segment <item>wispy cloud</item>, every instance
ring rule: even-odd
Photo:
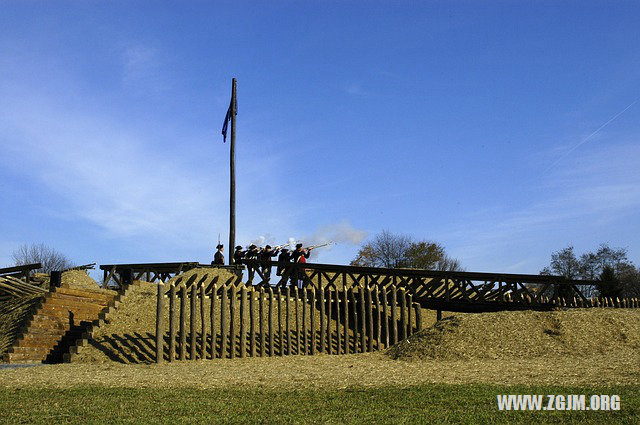
[[[217,233],[228,229],[228,156],[212,155],[213,141],[207,140],[207,154],[191,152],[177,157],[173,149],[166,149],[143,136],[126,123],[113,123],[107,116],[87,110],[79,111],[57,100],[26,91],[11,92],[11,103],[0,103],[0,121],[4,130],[0,142],[0,164],[22,179],[31,179],[45,185],[53,196],[64,201],[65,209],[47,213],[70,220],[80,220],[91,223],[101,230],[103,237],[157,243],[175,247],[209,246],[217,237]],[[261,154],[260,158],[243,158],[243,166],[249,170],[245,175],[256,177],[271,172],[271,180],[262,183],[260,196],[252,196],[254,189],[245,183],[239,184],[238,191],[242,206],[239,238],[247,237],[262,227],[285,231],[287,222],[291,222],[291,210],[283,199],[278,200],[278,186],[272,170],[282,168],[277,159]],[[220,149],[228,148],[220,143]],[[6,89],[0,93],[10,94]]]
[[[535,267],[540,255],[536,250],[540,238],[547,240],[555,234],[579,223],[587,235],[591,229],[605,225],[620,226],[630,216],[637,218],[640,207],[640,161],[640,145],[636,143],[620,143],[596,149],[576,160],[571,161],[568,166],[550,173],[540,185],[544,192],[542,196],[515,210],[508,205],[498,206],[489,210],[479,210],[467,216],[466,223],[448,232],[443,232],[443,238],[452,242],[458,256],[475,264],[494,264],[498,261],[506,261],[502,267],[517,271],[521,267]],[[522,256],[520,261],[513,261],[513,246],[518,246]],[[496,260],[496,253],[502,253],[503,260]],[[544,252],[544,258],[548,258],[549,252]],[[503,254],[510,250],[509,257]],[[594,241],[595,245],[603,241]],[[562,243],[572,243],[568,240]]]

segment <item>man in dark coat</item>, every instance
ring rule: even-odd
[[[218,244],[216,248],[217,250],[214,255],[214,259],[212,263],[212,265],[223,265],[225,264],[223,251],[224,253],[224,247],[222,244]]]
[[[255,244],[251,244],[245,254],[244,258],[248,260],[254,260],[258,259],[259,250]],[[253,279],[255,274],[255,269],[252,265],[247,265],[248,273],[248,283],[251,284],[253,283]]]
[[[272,267],[266,263],[271,261],[272,257],[278,256],[278,250],[273,251],[271,245],[266,245],[264,249],[257,255],[261,263],[261,269],[265,283],[269,285],[271,270]]]
[[[244,258],[245,254],[245,253],[242,248],[242,246],[236,246],[235,249],[235,251],[233,255],[234,264],[240,264],[240,261]]]
[[[289,249],[283,247],[280,254],[278,257],[278,264],[276,272],[276,276],[281,276],[285,271],[287,267],[288,263],[290,263],[291,258],[291,254],[289,253]],[[282,283],[282,287],[286,287],[287,280],[285,279]]]
[[[306,263],[306,259],[308,259],[311,253],[311,249],[304,249],[303,244],[299,243],[296,245],[296,249],[291,255],[293,263]],[[302,288],[303,283],[304,283],[303,279],[304,275],[304,269],[298,269],[292,273],[291,277],[291,281],[293,285],[297,284],[298,288]]]

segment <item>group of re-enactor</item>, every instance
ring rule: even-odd
[[[233,264],[241,264],[242,259],[255,260],[259,260],[264,283],[269,286],[272,266],[268,264],[276,255],[278,264],[277,268],[276,275],[281,276],[285,269],[288,263],[305,263],[314,247],[304,248],[302,243],[298,243],[295,250],[289,253],[289,249],[283,246],[279,246],[274,249],[268,244],[263,248],[258,248],[255,244],[251,244],[245,252],[242,246],[236,246],[233,255]],[[224,244],[218,244],[216,248],[212,265],[225,265]],[[301,289],[304,282],[304,269],[299,272],[291,273],[289,281],[291,286],[296,286]],[[248,265],[248,283],[252,284],[255,274],[255,269]],[[283,287],[287,285],[287,280],[282,283]]]

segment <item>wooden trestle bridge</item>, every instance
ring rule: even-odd
[[[274,276],[270,279],[263,275],[258,260],[242,260],[248,269],[254,269],[258,282],[252,282],[259,285],[284,286],[292,281],[300,281],[306,286],[340,289],[344,287],[385,287],[394,286],[405,289],[422,307],[431,309],[461,312],[483,312],[509,310],[548,310],[563,304],[571,304],[577,306],[585,306],[589,301],[584,295],[581,288],[594,285],[597,281],[577,280],[569,280],[562,276],[426,270],[364,267],[308,263],[287,263],[280,276]],[[271,261],[270,265],[276,267],[279,263]]]
[[[169,278],[196,267],[222,267],[240,276],[244,265],[243,280],[249,284],[264,286],[283,287],[299,282],[306,287],[341,289],[345,287],[387,287],[394,286],[405,289],[421,307],[438,310],[464,312],[483,312],[507,310],[548,310],[560,305],[586,306],[590,301],[583,295],[583,288],[593,286],[596,281],[570,280],[561,276],[545,275],[516,274],[381,268],[309,263],[300,264],[271,262],[265,263],[254,260],[243,260],[242,265],[226,266],[214,266],[189,262],[131,264],[101,265],[105,283],[112,279],[119,285],[135,280],[142,279],[153,282],[158,280],[165,281]],[[270,277],[262,273],[264,266],[272,266]],[[275,272],[279,265],[284,267],[278,276]]]

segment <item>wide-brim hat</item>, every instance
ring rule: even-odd
[[[302,243],[298,243],[297,245],[296,243],[296,248],[300,248],[304,246],[303,245]]]
[[[242,250],[243,247],[241,246],[236,246],[235,249],[237,251]]]

